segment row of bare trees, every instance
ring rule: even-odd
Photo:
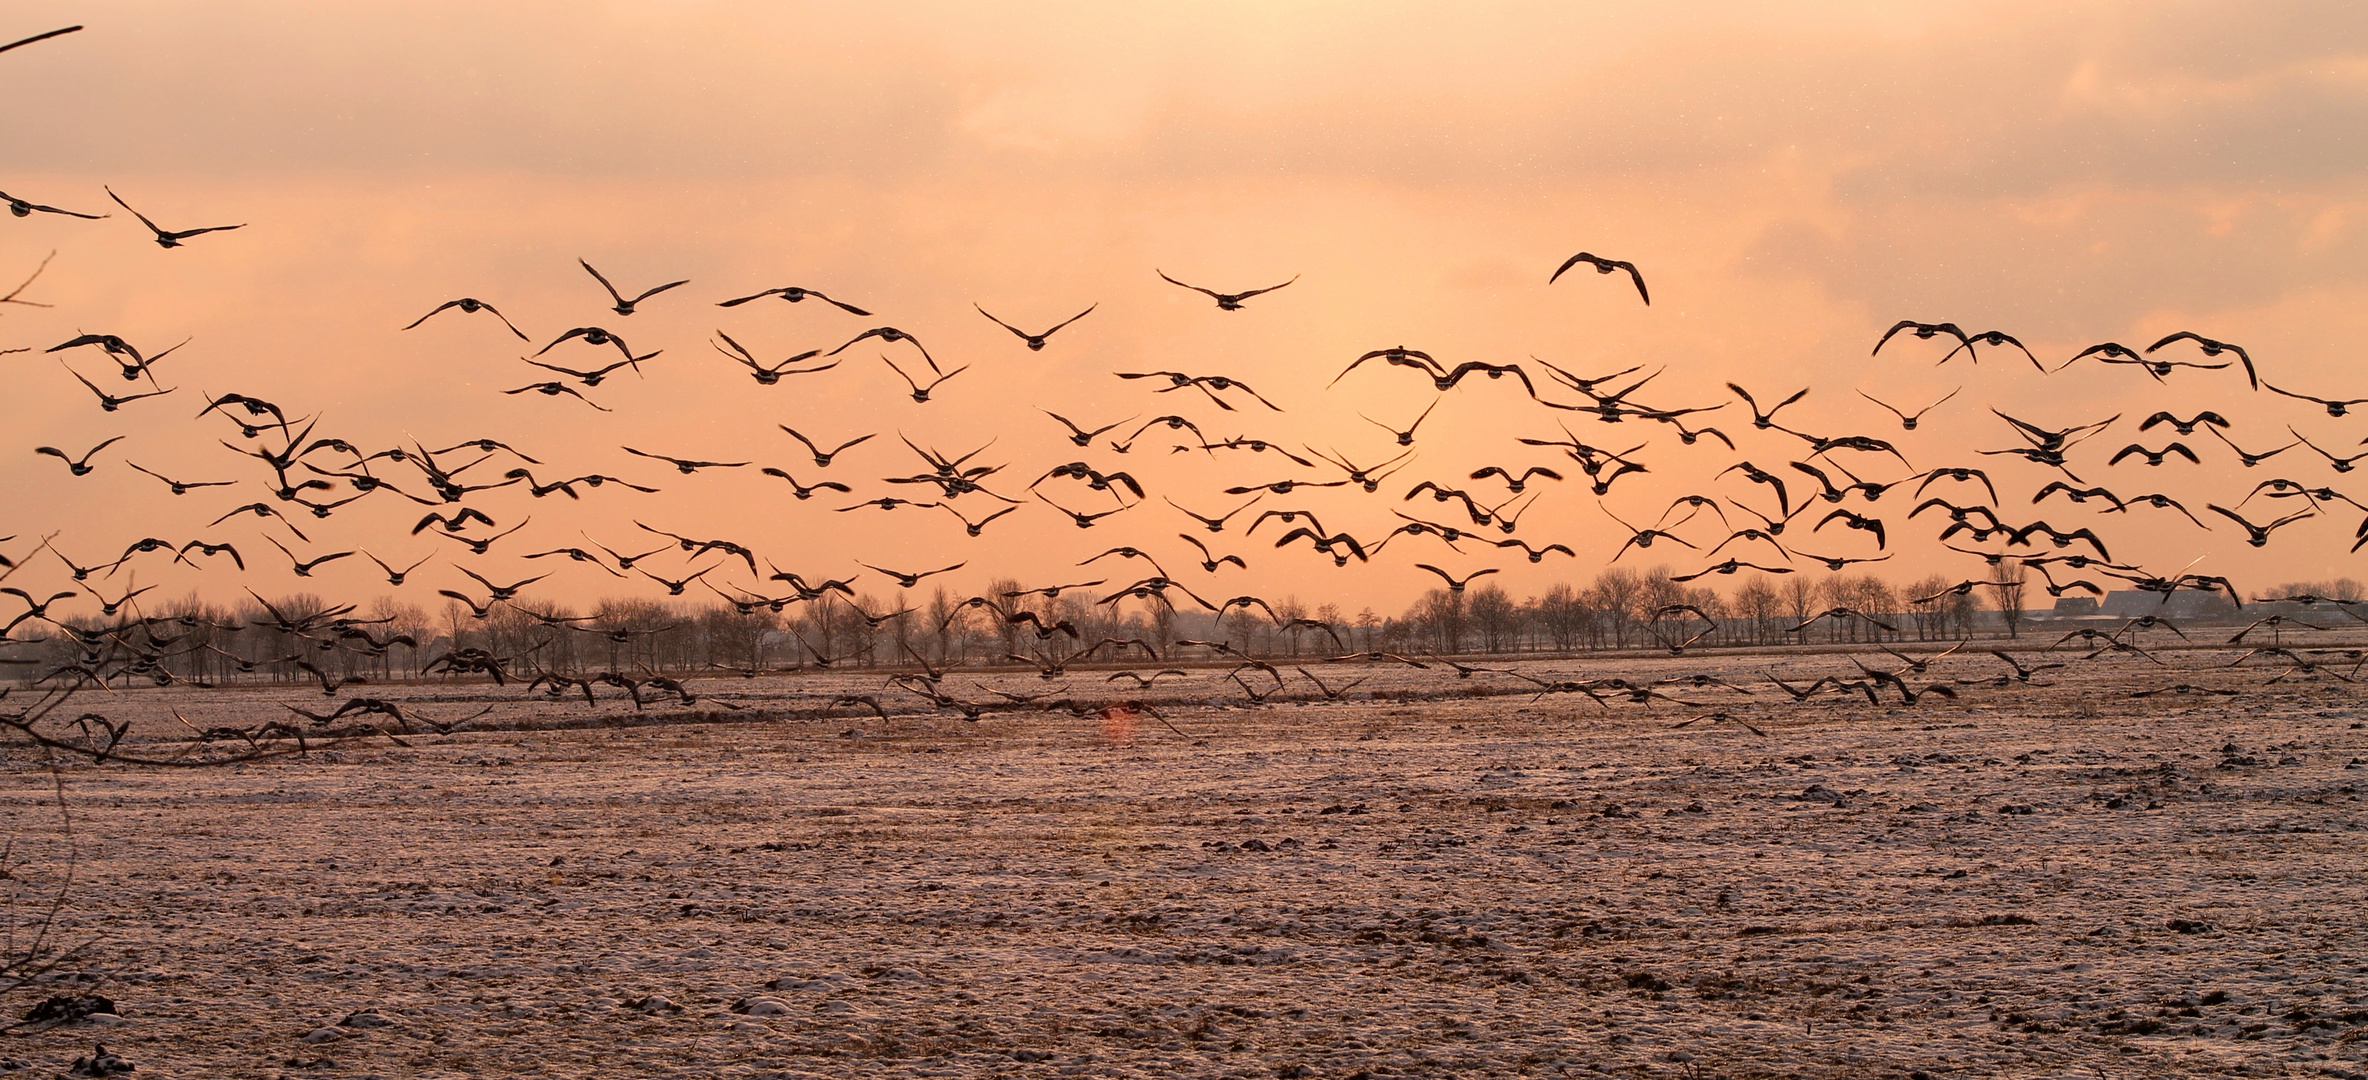
[[[1142,640],[1164,655],[1180,639],[1216,639],[1257,655],[1293,658],[1372,650],[1406,653],[1577,651],[1662,647],[1704,632],[1701,644],[1768,646],[1833,642],[1959,639],[1992,628],[2019,632],[2022,568],[2010,562],[1999,569],[1998,585],[1967,591],[1936,575],[1899,588],[1875,575],[1749,577],[1726,593],[1698,582],[1674,582],[1667,568],[1606,567],[1586,583],[1556,583],[1542,595],[1519,600],[1491,581],[1460,591],[1432,589],[1396,618],[1285,597],[1266,608],[1233,608],[1221,620],[1155,603],[1104,605],[1075,590],[1047,596],[1008,578],[992,582],[980,601],[938,588],[925,598],[832,594],[803,603],[685,605],[645,599],[609,599],[583,609],[499,603],[481,615],[456,602],[434,611],[385,597],[349,614],[360,634],[284,633],[278,625],[333,611],[326,599],[302,593],[232,605],[211,605],[195,595],[149,609],[148,621],[76,627],[83,636],[108,631],[157,657],[149,668],[128,677],[207,684],[363,677],[378,683],[415,676],[433,657],[474,648],[508,660],[514,674],[624,672],[685,674],[792,670],[821,666],[1051,664],[1120,658],[1122,649],[1104,642]],[[72,662],[85,646],[63,633],[47,642],[41,662],[19,669],[27,681]],[[1805,630],[1793,629],[1833,606],[1867,613],[1894,629],[1860,619],[1824,620]],[[2360,593],[2358,582],[2291,587],[2333,596]]]
[[[869,594],[779,605],[683,605],[645,599],[608,599],[581,610],[562,605],[495,604],[481,615],[456,602],[435,611],[385,598],[343,614],[317,594],[301,593],[228,605],[208,603],[196,595],[144,607],[146,618],[67,623],[66,631],[7,648],[19,678],[29,684],[70,674],[100,649],[129,648],[150,662],[115,672],[124,682],[211,684],[337,680],[356,675],[377,683],[414,676],[436,656],[472,648],[506,659],[513,674],[758,672],[819,666],[905,664],[917,658],[939,665],[1061,661],[1113,655],[1106,644],[1079,658],[1078,650],[1107,638],[1146,640],[1162,651],[1180,636],[1175,612],[1159,608],[1122,614],[1071,591],[1054,598],[1022,591],[1018,581],[993,582],[994,607],[974,605],[939,588],[924,605],[895,607]],[[1197,633],[1213,629],[1206,617],[1184,622]],[[317,628],[290,634],[280,627],[292,623]],[[1034,622],[1014,621],[1005,614],[1033,616]],[[1048,635],[1036,627],[1068,625]]]
[[[1994,621],[1984,617],[1975,592],[1955,592],[1956,583],[1935,575],[1899,589],[1876,575],[1752,577],[1727,594],[1699,584],[1674,582],[1666,566],[1642,571],[1610,566],[1585,585],[1558,583],[1539,596],[1519,601],[1493,583],[1477,584],[1462,593],[1434,588],[1398,618],[1367,628],[1374,647],[1392,651],[1459,652],[1575,651],[1665,646],[1710,629],[1702,644],[1766,646],[1820,642],[1959,639]],[[1873,615],[1897,630],[1886,630],[1862,619],[1828,620],[1797,632],[1793,628],[1836,606]],[[2020,606],[2020,584],[1985,590],[2000,597],[2000,611]]]

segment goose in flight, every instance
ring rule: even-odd
[[[874,438],[877,433],[866,434],[847,441],[827,451],[822,449],[810,439],[799,432],[784,425],[776,425],[804,445],[812,455],[817,467],[828,467],[838,454],[852,447]]]
[[[48,446],[37,447],[34,451],[37,455],[54,456],[65,462],[72,475],[78,477],[87,475],[96,469],[89,461],[101,450],[126,437],[119,435],[104,441],[93,447],[78,459],[54,447]]]
[[[1962,391],[1962,386],[1911,414],[1861,391],[1857,391],[1861,396],[1892,413],[1900,419],[1903,430],[1915,431],[1923,415],[1952,398]]]
[[[987,312],[979,305],[974,302],[974,306],[981,314],[1021,339],[1030,351],[1040,351],[1046,346],[1048,338],[1054,333],[1090,313],[1098,307],[1098,303],[1040,333],[1031,334],[1009,324]]]
[[[1914,320],[1902,319],[1881,336],[1870,355],[1876,355],[1886,343],[1903,330],[1912,330],[1914,336],[1920,340],[1929,340],[1937,336],[1944,335],[1955,338],[1961,348],[1969,342],[1968,336],[1954,323],[1925,324]]]
[[[728,357],[750,368],[753,378],[761,385],[777,385],[784,375],[797,375],[817,373],[838,366],[837,361],[812,368],[792,370],[792,365],[819,355],[818,349],[798,353],[770,366],[761,364],[750,351],[728,335],[719,330],[717,333],[724,345],[710,345]]]
[[[1499,568],[1484,568],[1473,572],[1460,579],[1440,568],[1428,564],[1416,563],[1416,567],[1437,575],[1444,580],[1450,592],[1460,593],[1465,591],[1470,582],[1479,577],[1500,572]]]
[[[153,233],[155,241],[161,248],[172,248],[182,246],[182,241],[202,234],[244,228],[245,224],[218,226],[172,231],[161,229],[143,215],[132,208],[108,188],[103,188],[118,205],[131,212]]]
[[[584,259],[579,258],[579,264],[602,285],[612,298],[614,305],[613,310],[621,316],[629,316],[635,313],[638,304],[656,295],[688,283],[688,279],[671,282],[646,290],[629,299],[622,296],[608,279]]]
[[[2258,390],[2262,387],[2255,368],[2247,351],[2241,347],[2202,336],[2189,331],[2181,331],[2164,337],[2148,347],[2145,351],[2148,355],[2170,344],[2183,340],[2195,341],[2206,356],[2218,356],[2224,352],[2233,352],[2242,363],[2252,389]]]
[[[1067,437],[1074,445],[1082,448],[1090,446],[1092,439],[1135,419],[1133,415],[1123,420],[1096,429],[1088,430],[1059,414],[1039,408],[1039,410],[1059,422],[1072,433]]]
[[[1204,294],[1215,300],[1219,309],[1229,311],[1240,310],[1244,300],[1288,286],[1297,280],[1298,275],[1278,285],[1231,294],[1221,293],[1205,288],[1181,282],[1154,268],[1156,274],[1169,283]]]
[[[36,203],[0,191],[0,204],[4,204],[12,215],[22,218],[36,212],[56,214],[90,220],[99,220],[111,215],[92,215]]]
[[[1607,275],[1624,270],[1630,277],[1644,303],[1650,305],[1649,293],[1639,271],[1632,262],[1608,259],[1585,252],[1580,252],[1565,260],[1548,280],[1550,285],[1565,272],[1582,262],[1590,263],[1599,274]]]
[[[466,314],[472,314],[483,311],[492,313],[523,342],[532,340],[489,303],[472,297],[463,297],[444,302],[402,329],[407,330],[415,328],[434,316],[446,310],[456,308]]]
[[[817,290],[801,287],[792,286],[765,290],[759,293],[720,302],[717,306],[733,307],[769,296],[778,296],[787,303],[798,303],[810,297],[821,300],[857,316],[870,317],[872,312],[830,297]]]

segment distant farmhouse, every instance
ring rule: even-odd
[[[2151,615],[2176,620],[2214,621],[2238,618],[2240,611],[2224,593],[2182,589],[2168,595],[2135,589],[2110,592],[2101,599],[2083,596],[2057,598],[2051,610],[2033,613],[2036,617],[2051,621],[2096,618],[2123,620]],[[2326,607],[2314,612],[2300,603],[2248,604],[2241,613],[2246,619],[2278,614],[2299,617],[2338,614]]]

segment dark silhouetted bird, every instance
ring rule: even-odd
[[[2368,404],[2368,398],[2354,399],[2331,399],[2284,390],[2272,384],[2262,384],[2271,392],[2292,398],[2314,402],[2324,407],[2330,417],[2344,417],[2352,407]]]
[[[1155,273],[1169,283],[1205,294],[1215,300],[1220,310],[1241,310],[1242,301],[1252,297],[1277,290],[1297,281],[1297,274],[1291,279],[1278,285],[1231,294],[1219,293],[1209,289],[1181,282],[1155,269]]]
[[[2150,450],[2134,442],[2119,451],[2109,460],[2108,465],[2116,465],[2129,456],[2140,456],[2148,466],[2161,466],[2165,461],[2167,456],[2175,454],[2186,458],[2192,463],[2200,463],[2198,456],[2181,442],[2171,442],[2160,450]]]
[[[777,296],[788,303],[798,303],[810,297],[821,300],[854,315],[869,317],[872,312],[832,298],[816,290],[793,286],[770,289],[751,295],[719,302],[718,306],[733,307],[769,296]]]
[[[2207,504],[2208,510],[2219,514],[2238,524],[2248,535],[2248,544],[2256,548],[2265,546],[2271,533],[2282,526],[2317,515],[2313,510],[2305,510],[2281,517],[2265,525],[2256,525],[2232,510],[2213,504]]]
[[[154,240],[161,248],[172,248],[182,246],[182,241],[202,234],[219,231],[227,231],[245,227],[244,223],[237,225],[206,227],[174,231],[161,229],[143,215],[132,208],[108,188],[104,188],[111,198],[141,221],[154,235]]]
[[[843,493],[851,493],[851,488],[846,485],[830,481],[822,481],[812,485],[802,484],[786,471],[771,467],[765,467],[760,472],[786,480],[793,488],[793,495],[800,501],[810,499],[817,490],[831,490]]]
[[[859,436],[840,444],[828,451],[824,451],[814,442],[795,430],[783,425],[776,425],[808,448],[814,459],[817,467],[828,467],[838,453],[876,437],[876,433]]]
[[[491,312],[522,341],[530,341],[527,335],[490,304],[472,297],[465,297],[444,302],[402,329],[407,330],[417,327],[435,315],[448,309],[457,308],[463,312],[472,314],[480,311]]]
[[[540,393],[545,396],[555,397],[563,395],[574,397],[599,411],[608,412],[614,411],[594,402],[573,387],[559,381],[545,381],[503,391],[504,396],[513,396],[530,392]]]
[[[1090,446],[1092,439],[1135,419],[1131,417],[1090,431],[1060,415],[1040,408],[1039,410],[1059,422],[1072,433],[1067,437],[1074,445],[1082,448]]]
[[[198,482],[177,481],[131,462],[126,461],[126,466],[165,482],[173,495],[184,495],[191,489],[215,486],[232,486],[236,481]]]
[[[4,204],[10,213],[21,218],[26,217],[35,212],[41,212],[68,216],[90,220],[98,220],[110,216],[87,214],[36,203],[0,192],[0,204]]]
[[[1754,413],[1753,424],[1755,428],[1765,430],[1774,427],[1773,420],[1774,415],[1783,408],[1801,400],[1809,393],[1809,388],[1803,388],[1764,412],[1761,411],[1752,395],[1738,384],[1729,381],[1726,386],[1746,403]]]
[[[751,463],[746,461],[733,463],[682,459],[638,450],[631,447],[620,447],[627,453],[642,457],[666,462],[677,468],[682,474],[689,475],[702,468],[721,468],[742,467]]]
[[[2198,344],[2206,356],[2217,356],[2224,352],[2233,352],[2242,363],[2251,387],[2257,391],[2261,386],[2255,367],[2247,351],[2241,347],[2202,336],[2189,331],[2181,331],[2164,337],[2145,349],[2147,355],[2177,341],[2190,340]]]
[[[718,351],[751,369],[752,377],[761,385],[775,385],[786,375],[810,374],[828,370],[838,366],[838,361],[808,369],[790,370],[791,366],[818,355],[821,350],[809,350],[791,356],[770,366],[758,362],[752,353],[719,329],[717,333],[726,345],[713,345]]]
[[[612,298],[614,311],[621,316],[629,316],[635,313],[639,303],[653,296],[688,283],[688,278],[660,285],[644,291],[630,299],[623,297],[609,281],[586,260],[579,258],[579,264],[600,283]]]
[[[72,476],[86,476],[96,468],[88,462],[99,451],[126,437],[119,435],[104,441],[93,447],[79,458],[72,457],[55,447],[44,446],[35,448],[34,452],[38,455],[54,456],[65,462]]]
[[[1202,541],[1187,534],[1179,534],[1180,538],[1194,547],[1201,553],[1201,564],[1206,572],[1215,573],[1221,565],[1229,562],[1243,569],[1247,569],[1246,561],[1237,555],[1215,556]]]
[[[1463,593],[1471,581],[1479,577],[1502,572],[1496,568],[1486,568],[1475,571],[1460,579],[1440,568],[1428,564],[1416,563],[1415,567],[1434,573],[1444,580],[1450,592]]]
[[[2139,424],[2139,432],[2145,432],[2160,424],[2170,424],[2180,436],[2192,435],[2200,424],[2224,429],[2230,426],[2230,422],[2216,412],[2207,410],[2198,413],[2191,419],[2182,421],[2169,411],[2159,411]]]
[[[1928,324],[1904,319],[1898,322],[1881,336],[1870,355],[1879,354],[1881,348],[1897,334],[1903,330],[1912,330],[1915,337],[1921,340],[1928,340],[1944,334],[1957,340],[1961,349],[1967,342],[1967,335],[1953,323]],[[1954,348],[1950,355],[1954,355]]]
[[[1550,285],[1565,272],[1582,262],[1591,264],[1599,274],[1604,275],[1625,271],[1630,277],[1644,303],[1649,306],[1649,293],[1639,271],[1632,262],[1608,259],[1585,252],[1580,252],[1565,260],[1549,278]]]
[[[1031,351],[1041,351],[1052,334],[1090,313],[1098,307],[1098,303],[1040,333],[1031,334],[1009,324],[987,312],[974,302],[974,307],[983,315],[1021,339]]]
[[[1907,413],[1860,390],[1861,396],[1892,413],[1900,419],[1903,429],[1911,431],[1916,429],[1923,415],[1954,397],[1964,389],[1960,387],[1914,413]]]

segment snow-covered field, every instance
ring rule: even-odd
[[[1759,672],[1846,673],[1846,658],[1739,656],[1516,665],[1547,679],[1715,672],[1757,691],[1671,690],[1743,721],[1672,725],[1708,709],[1513,695],[1242,705],[1218,670],[1160,686],[1161,711],[1125,731],[1065,712],[814,716],[816,702],[881,689],[877,673],[694,684],[744,711],[643,725],[520,730],[519,724],[634,716],[630,705],[526,703],[517,689],[467,688],[498,707],[473,729],[221,769],[76,768],[65,774],[81,856],[60,932],[97,941],[82,968],[122,1014],[0,1039],[21,1075],[55,1075],[99,1041],[150,1076],[1411,1076],[1415,1075],[1974,1076],[2368,1075],[2367,707],[2360,688],[2329,678],[2267,681],[2282,665],[2216,670],[2234,651],[2099,660],[1909,708],[1783,698]],[[63,870],[48,777],[17,752],[4,793],[21,918]],[[304,690],[119,694],[106,705],[149,730],[283,716]],[[1374,679],[1356,691],[1510,689],[1505,675],[1309,667]],[[477,710],[451,688],[376,688],[440,720]],[[2004,663],[1961,653],[1914,681],[2000,675]],[[1034,675],[955,676],[947,690],[1043,688]],[[2238,696],[2128,695],[2179,681],[2242,690]],[[1113,698],[1097,672],[1067,680],[1078,698]],[[805,711],[747,719],[793,698]]]

